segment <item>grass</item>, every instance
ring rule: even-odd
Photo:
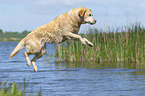
[[[71,62],[85,62],[89,61],[94,62],[134,62],[142,64],[145,62],[145,29],[139,25],[135,25],[130,28],[127,29],[127,31],[117,32],[108,32],[106,33],[102,31],[103,32],[100,32],[96,29],[89,29],[89,33],[87,34],[80,34],[83,35],[81,36],[86,38],[94,44],[94,47],[86,46],[83,45],[79,42],[77,42],[73,40],[66,41],[64,44],[58,44],[55,48],[55,52],[53,56],[56,58],[56,62],[68,61]]]
[[[4,85],[4,82],[2,82],[1,90],[0,90],[0,96],[25,96],[25,93],[23,91],[19,90],[19,86],[16,86],[16,83],[14,83],[12,84],[12,88],[10,89],[10,86],[9,87],[6,87],[8,85],[9,82],[6,83],[5,85]],[[4,86],[4,87],[3,87]]]
[[[3,82],[1,83],[0,94],[0,96],[26,96],[26,83],[24,78],[24,84],[23,82],[24,86],[24,89],[22,90],[19,89],[19,85],[18,87],[15,82],[11,84],[9,84],[9,80],[6,84]],[[37,93],[38,94],[34,96],[41,96],[41,90]],[[30,96],[29,94],[28,96]],[[32,96],[32,95],[31,94],[31,96]]]

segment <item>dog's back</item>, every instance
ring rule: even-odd
[[[77,34],[82,23],[83,24],[87,23],[91,24],[95,24],[96,22],[96,21],[92,16],[92,11],[89,9],[82,7],[78,7],[80,8],[75,8],[65,13],[64,13],[57,17],[52,21],[47,24],[41,26],[35,29],[30,33],[23,39],[22,39],[16,47],[11,54],[9,58],[13,57],[16,54],[24,47],[24,44],[26,48],[26,52],[24,52],[25,57],[26,57],[28,67],[29,66],[30,66],[32,61],[32,64],[34,68],[35,71],[37,71],[37,67],[35,63],[37,59],[38,59],[43,56],[44,53],[46,49],[46,43],[59,43],[63,42],[69,38],[74,38],[81,41],[83,45],[89,44],[87,45],[93,46],[93,44],[85,38],[83,38]],[[33,59],[32,58],[31,62],[28,56],[33,54],[35,55]]]

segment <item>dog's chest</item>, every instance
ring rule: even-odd
[[[44,37],[45,42],[50,43],[61,43],[63,41],[63,37],[61,35],[61,30],[57,30],[53,31],[46,31]]]
[[[73,28],[72,32],[76,34],[78,34],[80,28],[76,27],[74,28]]]

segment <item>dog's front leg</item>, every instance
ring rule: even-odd
[[[80,35],[74,34],[70,32],[68,33],[66,33],[65,36],[68,37],[78,39],[82,42],[82,44],[86,45],[86,43],[91,46],[93,46],[93,44],[85,38],[82,38]]]
[[[70,32],[68,33],[66,33],[62,36],[67,36],[65,37],[70,38],[79,39],[82,43],[82,44],[86,45],[86,41],[80,36],[76,34],[74,34]]]

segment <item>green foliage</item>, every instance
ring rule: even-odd
[[[25,96],[25,93],[23,91],[19,90],[19,86],[16,85],[16,83],[12,83],[12,89],[11,87],[11,83],[9,87],[7,87],[9,83],[9,80],[4,86],[4,82],[3,81],[1,85],[0,96]],[[11,89],[10,90],[10,88],[11,88]]]
[[[24,84],[24,89],[22,90],[19,89],[19,86],[16,85],[16,83],[14,82],[15,83],[9,84],[9,81],[5,85],[4,82],[1,83],[1,88],[0,88],[0,96],[26,96],[25,92],[26,92],[26,83],[24,78],[24,83],[23,84]],[[41,88],[40,91],[39,90],[36,96],[41,96]],[[31,95],[31,96],[33,96]],[[9,86],[8,85],[9,85]],[[7,87],[8,86],[8,87]],[[12,86],[12,87],[11,86]],[[30,95],[29,96],[30,96]]]
[[[136,26],[132,26],[132,28],[128,28],[128,30],[126,33],[125,31],[121,32],[107,32],[109,33],[101,32],[97,31],[97,29],[92,29],[88,30],[91,32],[88,34],[82,34],[82,36],[86,38],[94,44],[94,47],[86,46],[82,45],[81,42],[77,42],[72,40],[65,42],[66,47],[60,44],[55,48],[55,52],[54,56],[55,56],[57,62],[66,61],[84,62],[88,61],[99,62],[109,62],[107,61],[116,62],[123,62],[121,61],[130,62],[135,62],[143,64],[145,61],[145,53],[144,55],[145,49],[145,29],[141,28],[141,26],[139,25],[134,25]]]
[[[3,34],[3,30],[1,28],[0,30],[0,34]]]
[[[7,32],[3,32],[0,28],[0,41],[16,41],[20,40],[25,37],[29,32],[30,34],[30,31],[25,30],[21,33],[17,32],[10,32],[12,31],[9,32],[5,31]]]

